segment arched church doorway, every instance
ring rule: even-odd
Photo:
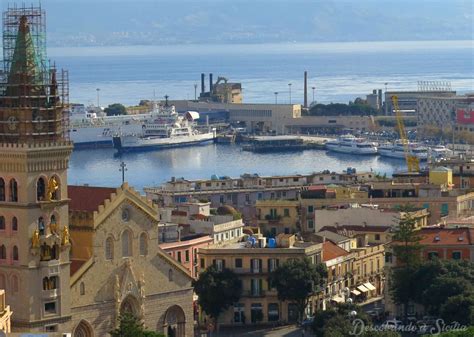
[[[165,314],[164,323],[163,325],[164,329],[163,329],[167,337],[185,337],[185,322],[186,324],[185,315],[183,310],[179,305],[175,305],[167,309]]]
[[[87,321],[82,320],[76,327],[74,330],[73,336],[76,337],[92,337],[94,336],[92,327],[91,326]]]

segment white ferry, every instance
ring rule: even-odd
[[[154,109],[150,118],[148,118],[142,126],[142,131],[135,134],[119,134],[113,137],[113,145],[119,151],[146,150],[150,150],[162,148],[177,147],[193,145],[209,142],[213,142],[216,138],[216,130],[213,129],[206,133],[201,133],[194,128],[196,119],[199,119],[199,113],[194,111],[188,111],[183,116],[179,116],[174,106],[170,106],[166,103],[164,106]]]
[[[405,159],[405,152],[403,144],[401,141],[396,141],[398,142],[385,144],[380,145],[378,149],[381,156],[400,159]],[[429,155],[428,154],[428,148],[423,146],[419,146],[413,143],[409,143],[410,154],[416,156],[418,159],[423,161],[428,159]]]
[[[347,135],[339,137],[338,139],[326,142],[326,148],[331,151],[343,153],[353,154],[360,155],[372,155],[377,154],[378,149],[375,143],[369,142],[362,138],[358,138],[352,135]]]
[[[75,104],[71,106],[69,130],[69,137],[74,143],[74,148],[103,147],[113,147],[112,136],[119,134],[134,134],[141,132],[143,123],[152,115],[150,113],[144,114],[116,116],[106,116],[101,108],[90,106],[86,108],[83,104]]]

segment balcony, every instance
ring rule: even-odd
[[[54,299],[58,297],[58,293],[59,293],[58,289],[52,289],[48,290],[44,290],[42,291],[42,295],[43,299]]]
[[[58,259],[53,259],[45,261],[40,261],[40,266],[43,267],[52,267],[59,266],[60,264],[60,260]]]
[[[243,297],[250,297],[255,298],[264,297],[266,296],[266,292],[262,290],[256,290],[252,291],[243,291],[242,296]]]

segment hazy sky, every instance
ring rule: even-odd
[[[165,44],[293,42],[412,40],[450,40],[473,39],[473,22],[474,0],[260,0],[42,0],[41,4],[47,11],[49,45],[117,45],[140,44],[158,45]],[[1,1],[4,10],[7,2]]]

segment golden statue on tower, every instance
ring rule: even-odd
[[[48,185],[47,197],[48,201],[55,200],[56,200],[56,192],[59,188],[59,184],[56,178],[54,176],[49,180]]]

